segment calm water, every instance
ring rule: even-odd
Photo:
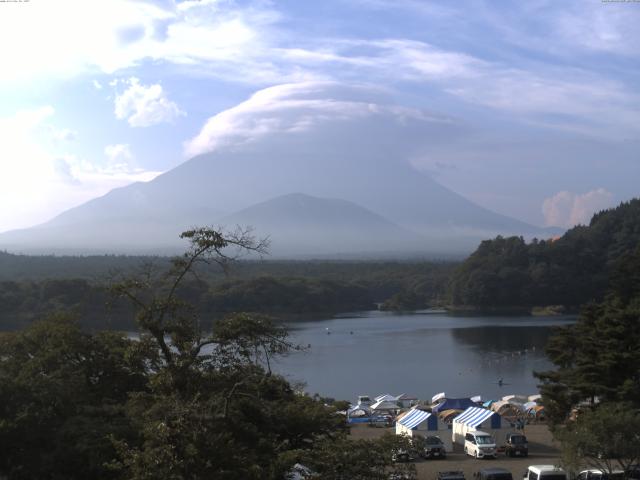
[[[536,379],[531,375],[534,370],[544,370],[552,366],[544,356],[544,346],[553,326],[571,324],[574,319],[566,317],[455,317],[444,314],[422,313],[403,315],[374,311],[356,314],[352,316],[289,325],[293,341],[301,345],[310,345],[308,351],[295,353],[279,361],[276,369],[290,380],[307,382],[307,392],[354,401],[358,395],[367,394],[373,396],[384,393],[396,394],[407,393],[426,399],[443,390],[449,397],[482,395],[483,399],[496,398],[511,394],[537,394]],[[501,377],[506,385],[500,387],[497,382]]]

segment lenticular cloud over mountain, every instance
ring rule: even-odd
[[[382,127],[388,140],[396,138],[408,141],[405,146],[416,144],[416,137],[411,142],[407,135],[420,129],[446,129],[453,133],[456,129],[455,122],[450,118],[422,110],[398,106],[391,103],[384,90],[366,85],[347,85],[330,82],[306,82],[274,86],[259,91],[242,103],[210,118],[197,136],[185,143],[185,152],[189,157],[204,153],[214,152],[255,142],[270,142],[272,136],[303,134],[312,135],[337,129],[348,132],[359,133],[365,125],[376,130]],[[358,138],[351,138],[351,142],[357,142]],[[310,148],[317,146],[311,142]],[[403,150],[401,144],[396,146]]]
[[[257,227],[257,234],[272,236],[272,254],[283,257],[311,255],[401,253],[463,253],[472,250],[480,239],[496,234],[539,234],[541,229],[482,208],[438,183],[412,166],[411,159],[434,154],[438,148],[466,139],[468,128],[456,119],[422,109],[397,106],[388,91],[365,85],[346,85],[329,82],[306,82],[280,85],[260,90],[241,104],[212,116],[195,136],[185,143],[185,153],[194,157],[149,182],[132,184],[69,210],[39,227],[0,235],[0,246],[10,250],[94,252],[165,251],[178,246],[178,233],[194,225],[228,225],[250,223]]]

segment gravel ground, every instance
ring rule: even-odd
[[[435,480],[438,471],[455,470],[463,471],[467,480],[473,479],[473,474],[482,468],[499,467],[505,468],[512,473],[514,480],[520,480],[529,465],[542,464],[557,464],[559,460],[559,451],[552,441],[552,437],[546,425],[527,425],[525,432],[529,443],[529,456],[525,458],[508,457],[503,454],[499,454],[497,459],[481,459],[477,460],[463,453],[462,446],[454,445],[454,452],[448,454],[446,459],[440,460],[426,460],[420,459],[415,462],[419,480]],[[386,432],[395,433],[395,428],[376,428],[365,425],[354,425],[351,430],[351,435],[354,439],[377,438]]]

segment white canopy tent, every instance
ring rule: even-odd
[[[376,413],[385,412],[396,412],[400,408],[396,401],[390,401],[382,400],[377,402],[370,406],[371,410]]]

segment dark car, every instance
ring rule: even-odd
[[[474,473],[474,480],[513,480],[511,472],[503,468],[496,467],[494,468],[486,468]]]
[[[505,446],[505,454],[511,457],[516,456],[521,456],[525,457],[528,456],[528,444],[526,436],[520,433],[509,433],[506,435]]]
[[[444,445],[442,441],[439,437],[435,436],[427,436],[424,440],[424,447],[420,453],[422,457],[426,459],[441,458],[446,458],[446,454]]]
[[[465,480],[464,473],[461,471],[439,471],[437,475],[437,480]]]

